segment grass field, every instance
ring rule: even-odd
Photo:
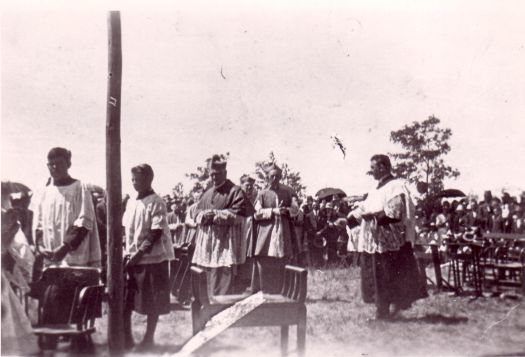
[[[510,356],[525,355],[525,302],[521,299],[504,299],[497,297],[482,297],[472,301],[470,296],[455,297],[446,292],[437,293],[431,289],[429,298],[417,302],[410,310],[403,312],[401,318],[393,322],[370,320],[374,315],[374,307],[363,303],[360,296],[358,268],[340,268],[309,270],[307,303],[308,315],[306,356],[488,356],[505,355]],[[280,352],[280,335],[278,327],[262,328],[238,328],[226,330],[199,350],[198,356],[278,356]],[[191,335],[191,317],[189,311],[173,311],[170,315],[161,316],[156,336],[157,347],[150,355],[165,355],[176,352]],[[99,320],[95,337],[97,355],[108,355],[106,344],[106,317]],[[134,314],[136,340],[139,340],[145,326],[145,318]],[[295,327],[290,332],[290,356],[296,355],[295,344]]]

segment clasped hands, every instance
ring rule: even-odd
[[[52,250],[39,245],[36,246],[36,253],[53,262],[59,262],[64,259],[64,258],[70,250],[69,246],[65,244],[62,244],[62,245]]]
[[[289,215],[290,211],[290,209],[286,207],[277,207],[272,209],[272,212],[274,215],[285,216]]]
[[[209,211],[204,212],[202,217],[201,224],[204,225],[211,225],[215,222],[214,221],[216,215],[214,211],[212,210],[207,210]]]

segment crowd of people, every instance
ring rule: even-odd
[[[464,236],[471,238],[480,237],[485,233],[502,233],[521,234],[525,233],[525,192],[518,196],[512,196],[507,192],[503,192],[500,198],[492,195],[491,191],[485,191],[483,200],[479,201],[473,197],[465,197],[435,200],[425,209],[425,204],[416,209],[416,218],[419,240],[423,243],[437,242],[439,245],[445,238]]]
[[[438,201],[428,210],[415,206],[405,181],[392,175],[390,159],[384,155],[374,155],[371,160],[371,172],[378,185],[365,195],[348,197],[333,194],[320,198],[307,197],[302,201],[292,188],[282,184],[282,170],[274,163],[265,167],[267,186],[257,192],[254,179],[247,174],[242,175],[236,184],[227,177],[227,163],[218,154],[209,159],[210,187],[205,190],[197,190],[185,200],[159,195],[153,190],[154,170],[149,164],[141,164],[131,168],[130,175],[136,194],[123,199],[124,252],[127,281],[124,305],[125,340],[128,348],[135,346],[132,330],[133,312],[148,316],[146,331],[137,349],[149,349],[152,345],[159,316],[170,312],[170,271],[177,249],[189,249],[191,262],[207,271],[209,295],[258,292],[277,293],[281,290],[284,266],[289,263],[318,268],[342,258],[360,262],[363,301],[376,304],[376,317],[380,319],[390,318],[416,301],[427,296],[425,278],[417,264],[412,250],[418,232],[461,232],[474,225],[483,231],[523,233],[523,203],[505,194],[500,201],[487,193],[481,203],[464,198],[451,203]],[[107,257],[106,226],[106,202],[103,194],[93,194],[85,183],[70,176],[69,171],[72,164],[71,152],[63,148],[53,148],[47,155],[50,178],[36,207],[34,230],[30,230],[32,217],[27,195],[15,193],[11,198],[12,208],[2,212],[2,255],[9,254],[3,248],[12,245],[13,239],[4,245],[4,231],[25,237],[25,259],[17,261],[27,273],[24,279],[28,286],[39,277],[44,268],[50,266],[86,266],[102,268],[101,280],[105,281],[105,266]],[[48,322],[65,322],[64,310],[58,303]],[[70,297],[72,291],[62,291],[58,286],[49,292],[58,302]],[[2,298],[2,308],[18,311],[18,307],[7,306]],[[1,273],[13,271],[13,266],[4,268]],[[17,223],[8,227],[3,224],[12,221]]]

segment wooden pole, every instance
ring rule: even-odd
[[[122,68],[121,30],[120,11],[111,11],[108,15],[108,34],[109,40],[107,112],[106,121],[106,167],[107,201],[107,231],[108,253],[107,270],[108,305],[109,309],[108,318],[108,345],[112,355],[124,352],[123,293],[124,282],[123,275],[122,203],[121,180],[120,120]]]

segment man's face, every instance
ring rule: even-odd
[[[132,173],[132,183],[135,190],[140,193],[145,191],[149,189],[151,185],[151,180],[150,180],[144,175],[140,173]]]
[[[227,174],[225,169],[212,168],[210,171],[210,175],[212,182],[214,186],[219,186],[226,181],[226,175]]]
[[[48,167],[50,175],[54,180],[58,180],[63,179],[68,177],[68,170],[70,166],[70,163],[63,157],[54,157],[56,158],[52,158],[48,159],[47,167]]]
[[[280,181],[281,177],[281,176],[280,172],[276,170],[273,170],[269,172],[268,177],[268,181],[270,185],[270,186],[274,187],[278,185]]]
[[[252,181],[248,180],[243,183],[242,186],[243,191],[247,194],[251,194],[254,186]]]
[[[195,191],[193,194],[193,198],[195,202],[198,202],[200,199],[203,193],[203,191],[199,190],[200,191]]]
[[[372,160],[371,163],[371,169],[370,171],[375,180],[379,180],[380,179],[388,173],[386,169],[382,164],[377,162],[376,160]]]

